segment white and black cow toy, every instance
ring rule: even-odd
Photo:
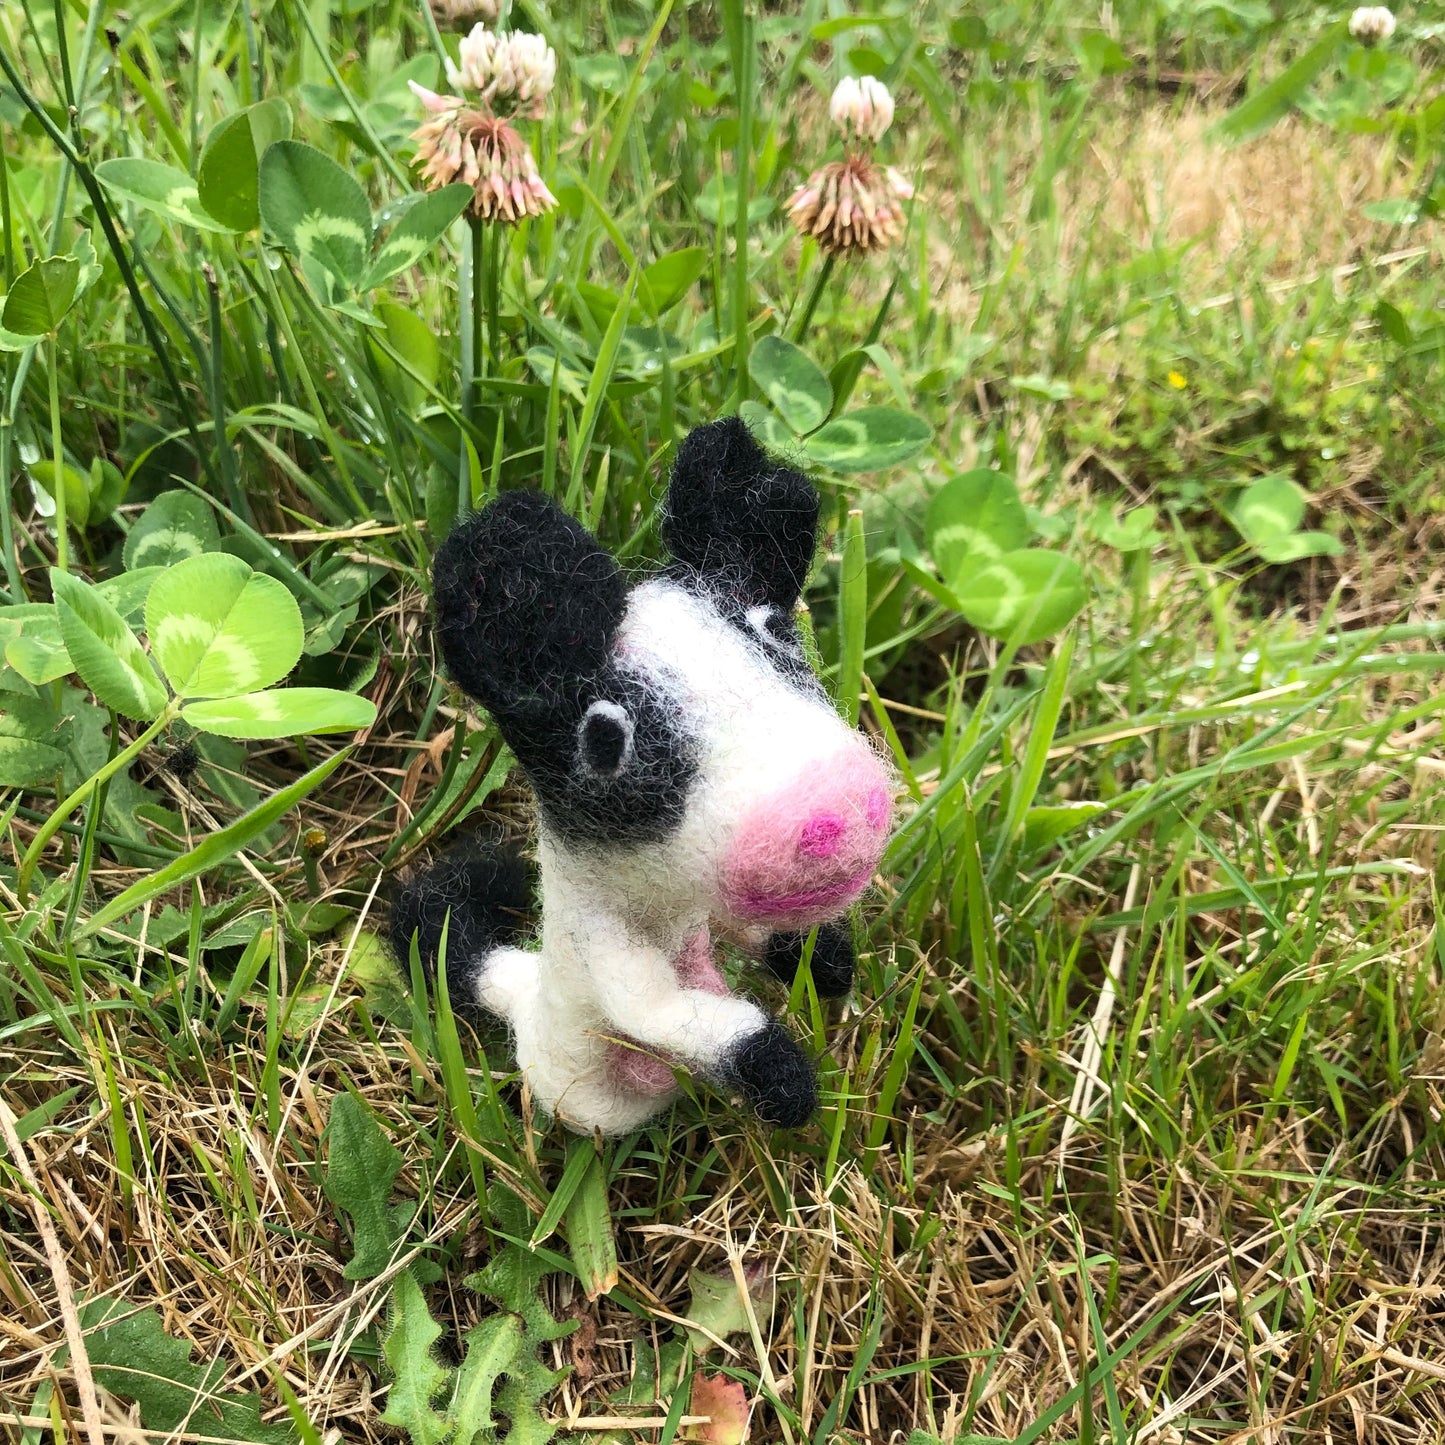
[[[576,1130],[620,1133],[638,1127],[677,1094],[675,1065],[743,1097],[772,1125],[799,1126],[816,1108],[814,1065],[778,1021],[729,989],[713,956],[717,938],[756,954],[784,981],[794,976],[808,929],[821,924],[810,965],[821,995],[846,994],[854,973],[850,932],[837,921],[867,887],[889,834],[892,777],[863,736],[840,719],[807,664],[792,617],[815,552],[819,499],[807,478],[768,459],[739,419],[697,428],[679,447],[661,525],[673,562],[630,589],[614,557],[550,500],[530,491],[505,492],[449,535],[434,561],[436,628],[450,675],[491,712],[534,787],[539,808],[540,942],[516,947],[532,903],[528,872],[518,858],[493,851],[455,851],[403,886],[392,907],[392,942],[404,961],[415,935],[423,964],[434,968],[447,915],[449,997],[505,1017],[515,1036],[518,1063],[538,1104]]]

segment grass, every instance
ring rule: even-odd
[[[261,235],[200,232],[85,182],[99,160],[136,154],[193,172],[210,127],[244,103],[285,96],[300,136],[342,161],[377,207],[402,192],[413,112],[400,67],[435,82],[430,32],[410,5],[211,7],[155,2],[126,17],[24,4],[1,17],[5,280],[92,230],[104,268],[46,349],[5,354],[0,467],[12,480],[8,601],[43,600],[57,546],[24,473],[60,446],[79,471],[104,457],[130,478],[123,504],[71,532],[71,569],[108,577],[148,501],[178,487],[207,499],[219,538],[290,585],[311,631],[301,681],[364,689],[379,715],[325,783],[244,843],[225,828],[338,753],[335,740],[202,746],[197,770],[168,771],[180,734],[150,748],[51,838],[26,905],[16,867],[58,801],[140,733],[58,681],[40,691],[66,731],[64,778],[5,796],[0,896],[0,1101],[18,1136],[0,1172],[0,1419],[24,1445],[87,1432],[84,1373],[64,1318],[73,1298],[143,1308],[284,1426],[290,1400],[323,1440],[386,1438],[383,1345],[393,1280],[418,1262],[448,1351],[495,1305],[463,1282],[506,1245],[488,1205],[510,1189],[526,1203],[553,1313],[579,1327],[543,1347],[542,1364],[569,1369],[545,1407],[577,1434],[658,1440],[688,1429],[681,1340],[700,1270],[752,1285],[705,1367],[747,1386],[755,1440],[1247,1441],[1445,1441],[1440,834],[1442,828],[1438,240],[1432,225],[1372,219],[1365,206],[1434,193],[1431,27],[1404,22],[1391,53],[1414,71],[1361,77],[1349,51],[1260,138],[1225,148],[1210,127],[1311,43],[1326,16],[1123,4],[1107,36],[1062,4],[974,14],[942,3],[852,29],[827,5],[754,15],[739,4],[522,8],[560,52],[559,96],[532,139],[560,210],[476,259],[466,225],[365,302],[383,327],[331,307]],[[531,808],[490,727],[441,681],[426,621],[426,564],[459,504],[540,481],[639,567],[655,556],[656,477],[676,436],[750,388],[735,361],[766,330],[807,319],[800,341],[829,369],[872,334],[853,399],[916,409],[936,438],[914,464],[858,478],[821,476],[830,541],[808,593],[826,675],[861,681],[861,722],[897,760],[902,818],[863,920],[860,988],[844,1007],[767,991],[821,1058],[825,1107],[811,1129],[774,1138],[704,1091],[640,1134],[604,1145],[605,1223],[566,1138],[534,1118],[509,1073],[507,1042],[409,993],[376,942],[388,880],[459,824],[528,832]],[[1063,637],[1017,651],[980,635],[912,585],[898,558],[940,482],[976,464],[1009,472],[1054,545],[1088,567],[1090,605]],[[843,55],[882,65],[900,103],[891,149],[924,196],[898,251],[827,277],[782,221],[779,203],[826,149],[825,100]],[[328,1190],[327,1119],[346,1090],[361,1098],[401,1157],[389,1202],[415,1206],[381,1274],[347,1274],[361,1226]],[[1240,543],[1229,508],[1247,478],[1288,473],[1342,553],[1271,566]],[[642,267],[687,247],[703,251],[698,279],[654,317]],[[1158,545],[1124,553],[1103,541],[1095,510],[1160,506]],[[611,1227],[619,1282],[589,1301],[588,1278]],[[124,1388],[95,1402],[109,1433],[133,1421]],[[212,1436],[222,1416],[200,1398],[181,1435]]]

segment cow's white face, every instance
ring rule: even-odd
[[[713,915],[742,927],[801,928],[835,917],[863,893],[881,854],[891,818],[890,775],[866,741],[844,723],[828,701],[805,659],[791,614],[765,603],[744,609],[695,578],[680,581],[664,576],[632,590],[614,652],[617,671],[666,703],[666,711],[676,722],[675,745],[691,765],[674,769],[686,799],[668,834],[610,863],[664,891],[671,885]],[[625,737],[628,727],[621,705],[603,700],[592,707],[618,718]],[[623,770],[642,761],[634,742],[624,744]]]
[[[709,952],[709,923],[738,936],[779,980],[792,981],[807,945],[802,930],[821,923],[808,956],[818,997],[840,997],[852,985],[854,956],[848,928],[830,924],[865,888],[884,846],[890,819],[890,774],[864,739],[839,718],[807,666],[793,615],[816,549],[819,497],[805,477],[767,457],[737,417],[696,428],[678,447],[660,530],[673,559],[659,575],[630,589],[615,558],[551,500],[534,492],[508,491],[460,524],[439,549],[433,570],[438,639],[451,677],[490,711],[535,788],[540,817],[544,928],[538,957],[497,945],[515,933],[519,891],[487,857],[446,859],[407,888],[392,914],[399,957],[416,937],[419,956],[435,965],[447,918],[475,997],[513,1020],[525,1069],[547,1108],[568,1109],[584,1127],[631,1128],[654,1109],[645,1079],[618,1076],[598,1042],[597,1021],[740,1091],[769,1122],[797,1126],[817,1107],[814,1065],[780,1023],[726,989]]]

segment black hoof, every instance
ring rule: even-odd
[[[844,997],[852,987],[855,961],[850,931],[844,924],[824,924],[819,927],[810,962],[810,970],[819,998],[830,999]],[[784,983],[791,985],[800,962],[807,935],[800,933],[773,933],[766,946],[764,961],[769,970]]]
[[[740,1041],[724,1061],[722,1072],[725,1079],[737,1088],[762,1120],[777,1127],[796,1128],[807,1122],[816,1110],[818,1102],[814,1065],[784,1027],[776,1020],[769,1020],[765,1027]]]

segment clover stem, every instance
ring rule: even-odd
[[[480,412],[481,378],[485,373],[484,350],[484,312],[483,285],[485,229],[481,219],[474,211],[468,213],[469,243],[463,258],[463,289],[469,309],[469,319],[461,339],[462,378],[461,405],[464,422],[459,450],[457,515],[459,519],[470,512],[473,502],[466,433],[471,428],[475,445]]]
[[[494,224],[488,228],[491,232],[490,243],[487,249],[487,265],[485,275],[485,300],[487,312],[487,337],[490,367],[495,371],[500,365],[500,318],[502,274],[511,233],[509,228]]]
[[[832,251],[826,253],[819,268],[816,273],[806,301],[794,327],[791,339],[796,344],[800,344],[811,323],[815,311],[824,289],[831,276],[836,258]]]
[[[41,854],[50,839],[74,810],[96,789],[132,760],[175,719],[179,712],[179,700],[173,699],[163,710],[159,717],[130,744],[119,752],[86,780],[55,808],[40,828],[22,860],[17,874],[16,892],[22,904],[28,899],[30,881]]]
[[[469,415],[476,424],[481,398],[481,379],[487,374],[488,366],[486,346],[486,319],[488,295],[490,289],[488,259],[487,226],[480,216],[473,213],[469,216],[471,239],[471,270],[470,274],[472,383],[468,399]]]
[[[11,477],[10,457],[14,428],[11,410],[11,368],[8,355],[0,377],[4,389],[0,391],[0,548],[3,552],[3,565],[10,601],[24,602],[29,600],[17,559],[13,521],[13,493],[15,484]]]

